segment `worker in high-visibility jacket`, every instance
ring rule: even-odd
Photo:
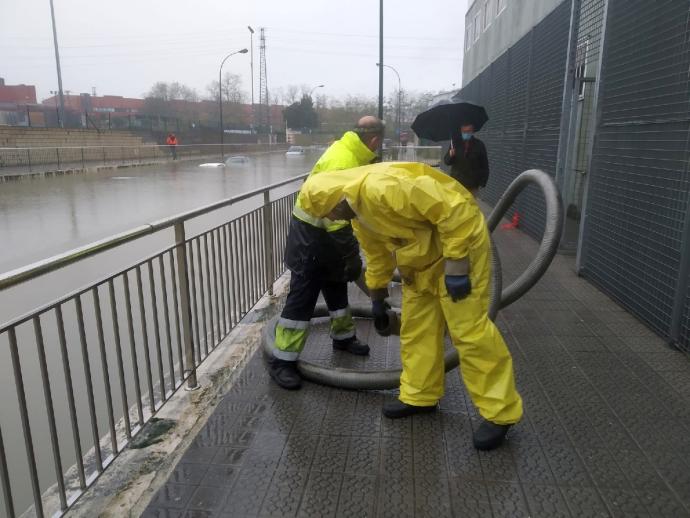
[[[273,348],[273,356],[268,359],[270,377],[280,386],[287,389],[298,389],[301,385],[301,379],[296,364],[299,355],[306,343],[309,324],[318,296],[322,293],[328,307],[331,321],[330,332],[334,349],[357,355],[369,355],[369,346],[357,339],[348,301],[347,282],[356,280],[361,276],[362,266],[358,244],[349,221],[332,221],[320,220],[316,226],[305,212],[298,197],[291,220],[285,254],[285,264],[291,272],[290,290],[276,329],[276,337]],[[383,122],[371,115],[360,119],[354,131],[347,131],[341,139],[333,143],[318,160],[311,173],[310,178],[331,171],[347,169],[371,163],[376,157],[375,151],[382,142],[384,127]]]
[[[175,134],[173,133],[169,133],[166,139],[166,143],[169,147],[173,160],[176,160],[177,156],[177,152],[178,140]]]
[[[453,178],[423,164],[413,163],[382,163],[334,173],[324,173],[307,180],[299,195],[299,205],[315,226],[323,218],[352,219],[352,226],[367,261],[366,282],[370,292],[377,331],[386,328],[388,285],[397,267],[403,281],[402,309],[400,334],[402,369],[399,399],[384,405],[383,414],[391,419],[434,410],[444,391],[444,339],[446,326],[460,357],[460,370],[469,394],[484,420],[474,434],[474,444],[479,449],[492,449],[501,444],[510,426],[522,418],[522,401],[515,385],[512,357],[500,333],[488,316],[491,258],[490,238],[484,218],[472,194]]]

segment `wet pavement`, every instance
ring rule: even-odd
[[[501,312],[497,320],[513,354],[518,386],[525,401],[525,417],[510,433],[506,445],[492,452],[478,452],[472,447],[471,433],[480,421],[455,370],[446,376],[446,394],[437,413],[392,421],[381,416],[382,401],[396,396],[394,392],[343,391],[308,383],[298,392],[284,391],[272,384],[257,353],[184,454],[165,486],[156,494],[143,516],[150,517],[370,517],[500,517],[621,516],[675,517],[690,516],[690,362],[688,356],[674,350],[598,290],[575,275],[572,257],[559,256],[539,284],[522,299]],[[329,365],[374,367],[399,365],[397,338],[378,338],[367,321],[358,321],[359,336],[372,345],[372,356],[365,360],[331,352],[325,320],[314,325],[305,356]],[[519,232],[502,230],[494,234],[503,262],[505,283],[520,273],[536,251],[536,242]]]

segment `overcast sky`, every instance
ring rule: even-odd
[[[378,92],[378,3],[374,0],[321,1],[313,0],[165,0],[118,0],[112,1],[54,0],[64,88],[75,93],[88,92],[95,86],[98,95],[120,95],[139,98],[157,81],[179,81],[197,89],[201,95],[206,95],[206,85],[218,77],[218,68],[223,57],[234,50],[249,46],[250,36],[247,25],[254,26],[255,95],[258,102],[259,27],[266,27],[268,89],[294,84],[325,85],[322,94],[339,97],[349,93],[376,96]],[[447,90],[461,83],[463,33],[467,0],[437,0],[426,3],[415,0],[386,0],[384,8],[384,62],[398,69],[404,89],[419,91]],[[52,40],[49,0],[0,0],[0,75],[9,84],[36,84],[39,101],[58,88]],[[250,56],[246,54],[230,57],[222,70],[242,75],[244,88],[248,93],[250,82]],[[389,92],[398,85],[395,74],[387,69],[384,76],[385,91]]]

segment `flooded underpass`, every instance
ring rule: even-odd
[[[249,156],[245,161],[229,161],[226,167],[200,167],[200,162],[174,162],[162,165],[116,169],[106,171],[21,180],[3,183],[0,188],[0,240],[3,244],[0,256],[0,271],[7,272],[114,235],[263,187],[309,171],[319,154],[288,156],[280,151]],[[63,469],[67,469],[77,460],[75,443],[80,443],[84,453],[93,449],[94,440],[89,425],[88,385],[93,385],[96,424],[102,438],[108,427],[107,395],[103,389],[104,374],[99,365],[103,357],[110,363],[113,407],[122,409],[123,401],[114,378],[116,362],[107,285],[100,287],[106,354],[101,357],[98,347],[98,331],[94,325],[92,291],[83,294],[83,318],[74,303],[64,304],[59,325],[54,309],[46,311],[40,319],[48,375],[51,381],[53,402],[56,408],[67,408],[68,393],[73,392],[75,411],[82,429],[78,442],[70,434],[70,416],[63,412],[56,415]],[[96,255],[28,282],[3,290],[0,294],[0,322],[5,323],[101,280],[173,245],[175,241],[173,229],[169,228]],[[31,487],[15,387],[8,332],[0,334],[0,379],[4,379],[3,390],[12,394],[0,401],[4,443],[9,469],[23,482],[12,488],[16,505],[24,510],[31,500]],[[42,422],[46,411],[41,383],[41,365],[36,355],[35,319],[16,327],[16,337],[37,458],[49,459],[51,447],[49,431]],[[262,196],[256,196],[188,221],[185,226],[188,239],[257,209],[264,201]],[[146,400],[151,396],[142,370],[150,352],[138,342],[136,352],[126,350],[127,319],[122,311],[117,317],[122,330],[125,391],[133,398],[134,372],[141,372],[141,396]],[[132,270],[126,283],[131,289],[133,315],[129,315],[131,328],[138,329],[145,320],[152,334],[151,314],[138,314],[136,296],[141,295],[141,306],[150,306],[153,294],[145,263],[141,268],[143,279],[137,286],[136,270]],[[42,491],[46,490],[54,479],[54,465],[38,460],[37,469]],[[160,290],[159,275],[170,288],[171,274],[166,261],[164,270],[158,270],[158,262],[149,264]],[[272,201],[295,191],[300,186],[297,182],[270,191]],[[124,281],[114,278],[114,291],[118,306],[124,307]],[[172,389],[174,384],[166,365],[164,376],[153,375],[151,381],[157,391],[162,379]],[[84,351],[91,357],[93,378],[89,380],[83,362]],[[78,318],[84,319],[84,350],[78,328]],[[170,359],[176,370],[181,363],[176,349]],[[64,327],[65,356],[61,351],[60,325]],[[72,388],[66,384],[65,365],[70,372]],[[227,247],[242,248],[243,244],[223,241]],[[256,239],[253,245],[258,253],[262,244]],[[230,312],[230,319],[237,319],[240,314]],[[250,295],[247,291],[245,304],[250,304]],[[196,330],[206,332],[205,324]],[[199,300],[204,295],[199,285]]]

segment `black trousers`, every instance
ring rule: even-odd
[[[292,320],[309,321],[311,318],[320,293],[322,292],[328,308],[331,312],[347,308],[348,304],[347,282],[338,281],[330,281],[322,279],[318,275],[304,276],[293,273],[291,275],[290,287],[285,306],[280,317]]]

